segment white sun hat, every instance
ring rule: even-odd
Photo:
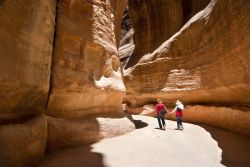
[[[178,99],[176,102],[176,105],[178,105],[182,104]]]

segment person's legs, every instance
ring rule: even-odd
[[[165,120],[164,116],[161,116],[161,119],[164,130],[166,126],[165,124]]]
[[[180,117],[176,117],[177,124],[177,128],[179,131],[180,127]]]
[[[179,121],[180,129],[183,130],[184,128],[182,124],[182,117],[179,117]]]
[[[159,114],[158,113],[157,118],[160,129],[162,129],[161,120],[161,118]]]

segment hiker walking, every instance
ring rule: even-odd
[[[165,130],[165,125],[166,127],[164,116],[166,113],[167,112],[169,111],[167,109],[160,98],[159,100],[158,98],[157,102],[158,102],[155,107],[156,115],[158,122],[160,130],[161,129]]]
[[[169,113],[172,114],[174,112],[176,112],[176,118],[177,126],[176,130],[184,130],[184,128],[182,124],[182,120],[183,114],[184,106],[178,99],[176,102],[176,106],[172,112]]]

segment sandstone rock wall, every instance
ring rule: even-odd
[[[123,83],[119,59],[117,57],[117,48],[120,38],[120,23],[127,1],[105,0],[78,1],[72,0],[6,0],[0,2],[0,30],[1,36],[0,55],[0,95],[1,99],[0,104],[0,163],[6,167],[11,166],[35,166],[43,157],[46,151],[53,151],[72,146],[88,144],[105,137],[110,137],[128,132],[134,129],[134,125],[129,116],[124,114],[122,110],[122,99],[125,92],[125,88]]]
[[[128,93],[151,93],[155,91],[163,95],[169,101],[174,102],[173,100],[180,98],[184,101],[191,103],[227,104],[242,105],[248,106],[250,98],[249,95],[249,72],[248,68],[249,64],[249,39],[247,35],[249,32],[249,18],[247,14],[249,7],[249,1],[211,1],[211,3],[203,10],[193,17],[173,36],[161,45],[160,47],[150,54],[144,56],[138,64],[125,72],[126,85]]]
[[[134,29],[133,31],[131,20],[129,14],[129,8],[127,7],[121,20],[121,38],[119,47],[118,51],[118,55],[122,66],[123,68],[127,63],[129,59],[133,53],[135,47],[134,42]]]
[[[180,99],[186,104],[197,104],[213,106],[243,106],[249,108],[250,100],[249,94],[250,90],[249,84],[250,76],[248,67],[250,62],[250,40],[249,36],[250,18],[248,14],[250,3],[244,0],[236,1],[231,0],[227,1],[220,1],[212,0],[205,8],[196,14],[185,23],[182,28],[178,31],[170,38],[163,43],[160,47],[148,54],[144,54],[137,64],[124,72],[127,91],[127,103],[133,106],[140,106],[154,102],[158,98],[162,98],[167,105],[173,105],[176,100]],[[235,116],[236,115],[227,116],[228,129],[234,129],[230,124]],[[235,120],[235,126],[243,125],[249,117],[242,117],[245,121]],[[208,121],[212,118],[207,117],[203,122],[214,125],[216,121]],[[188,121],[199,122],[199,117],[193,117]],[[239,115],[243,113],[240,109],[236,111]],[[217,126],[227,128],[218,122]],[[206,111],[209,116],[211,110],[207,109]],[[243,134],[246,129],[242,128],[241,131]]]
[[[9,167],[22,167],[35,166],[41,161],[45,154],[47,134],[47,121],[45,116],[40,114],[46,111],[47,100],[50,83],[53,38],[55,21],[56,1],[52,0],[5,0],[0,2],[0,79],[0,166]]]
[[[122,102],[125,91],[125,87],[123,83],[119,59],[117,57],[117,41],[119,41],[120,27],[120,21],[126,6],[126,1],[119,3],[116,1],[75,1],[61,0],[58,4],[55,43],[52,68],[52,80],[49,98],[48,109],[46,114],[51,116],[48,120],[49,129],[48,130],[48,150],[55,150],[75,145],[86,144],[99,140],[100,138],[113,135],[102,136],[103,133],[119,135],[113,131],[117,131],[117,127],[107,124],[107,129],[102,129],[100,124],[105,124],[105,119],[111,119],[107,116],[99,116],[105,114],[115,114],[114,118],[121,118],[125,116],[122,110]],[[119,130],[124,132],[133,130],[135,125],[127,118],[127,125],[119,126]],[[97,122],[97,117],[103,118],[101,122]],[[92,116],[93,118],[88,117],[86,121],[86,116]]]
[[[143,0],[137,1],[133,0],[129,0],[128,7],[129,5],[129,13],[135,33],[135,49],[128,62],[125,68],[135,65],[141,57],[147,54],[151,53],[156,49],[164,42],[177,32],[191,17],[202,9],[208,4],[209,0],[169,0],[165,1],[159,0]]]
[[[1,41],[0,50],[0,122],[11,122],[14,120],[44,112],[46,109],[47,99],[49,86],[52,51],[54,27],[55,23],[54,18],[55,18],[56,2],[53,0],[36,0],[38,1],[30,0],[6,0],[0,2],[0,34],[1,32],[0,41]]]
[[[122,90],[124,92],[124,86],[121,77],[119,61],[117,57],[116,37],[115,32],[116,11],[112,7],[112,3],[108,1],[88,1],[84,2],[76,1],[67,1],[61,0],[58,5],[57,24],[56,30],[55,47],[53,61],[52,85],[47,114],[55,115],[72,112],[77,112],[80,110],[86,110],[80,113],[83,115],[89,114],[88,110],[94,108],[100,112],[106,108],[113,109],[113,111],[121,111]],[[110,102],[110,97],[116,97],[116,101]],[[112,82],[112,80],[117,80],[117,83]]]
[[[123,83],[119,59],[117,57],[117,42],[121,39],[116,35],[120,33],[120,21],[126,6],[126,0],[119,4],[118,1],[74,1],[62,0],[58,2],[56,33],[52,67],[52,76],[47,113],[45,114],[49,115],[48,124],[48,139],[47,147],[48,151],[53,151],[72,146],[88,144],[105,137],[109,137],[125,133],[134,129],[134,125],[126,116],[122,110],[122,102],[125,88]],[[117,119],[122,120],[119,127],[113,126]]]

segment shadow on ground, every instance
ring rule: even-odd
[[[102,154],[93,152],[91,151],[92,147],[88,145],[87,146],[77,147],[64,150],[61,151],[57,153],[53,153],[53,154],[47,156],[41,165],[37,166],[40,167],[106,167],[103,162],[103,158]]]
[[[222,149],[222,159],[221,164],[222,164],[228,167],[249,167],[250,163],[250,136],[247,136],[239,134],[229,131],[209,126],[203,125],[199,125],[202,127],[207,131],[209,132],[212,137],[213,138],[218,142],[218,146]]]
[[[135,127],[136,129],[140,129],[145,127],[149,125],[141,120],[134,120]]]

